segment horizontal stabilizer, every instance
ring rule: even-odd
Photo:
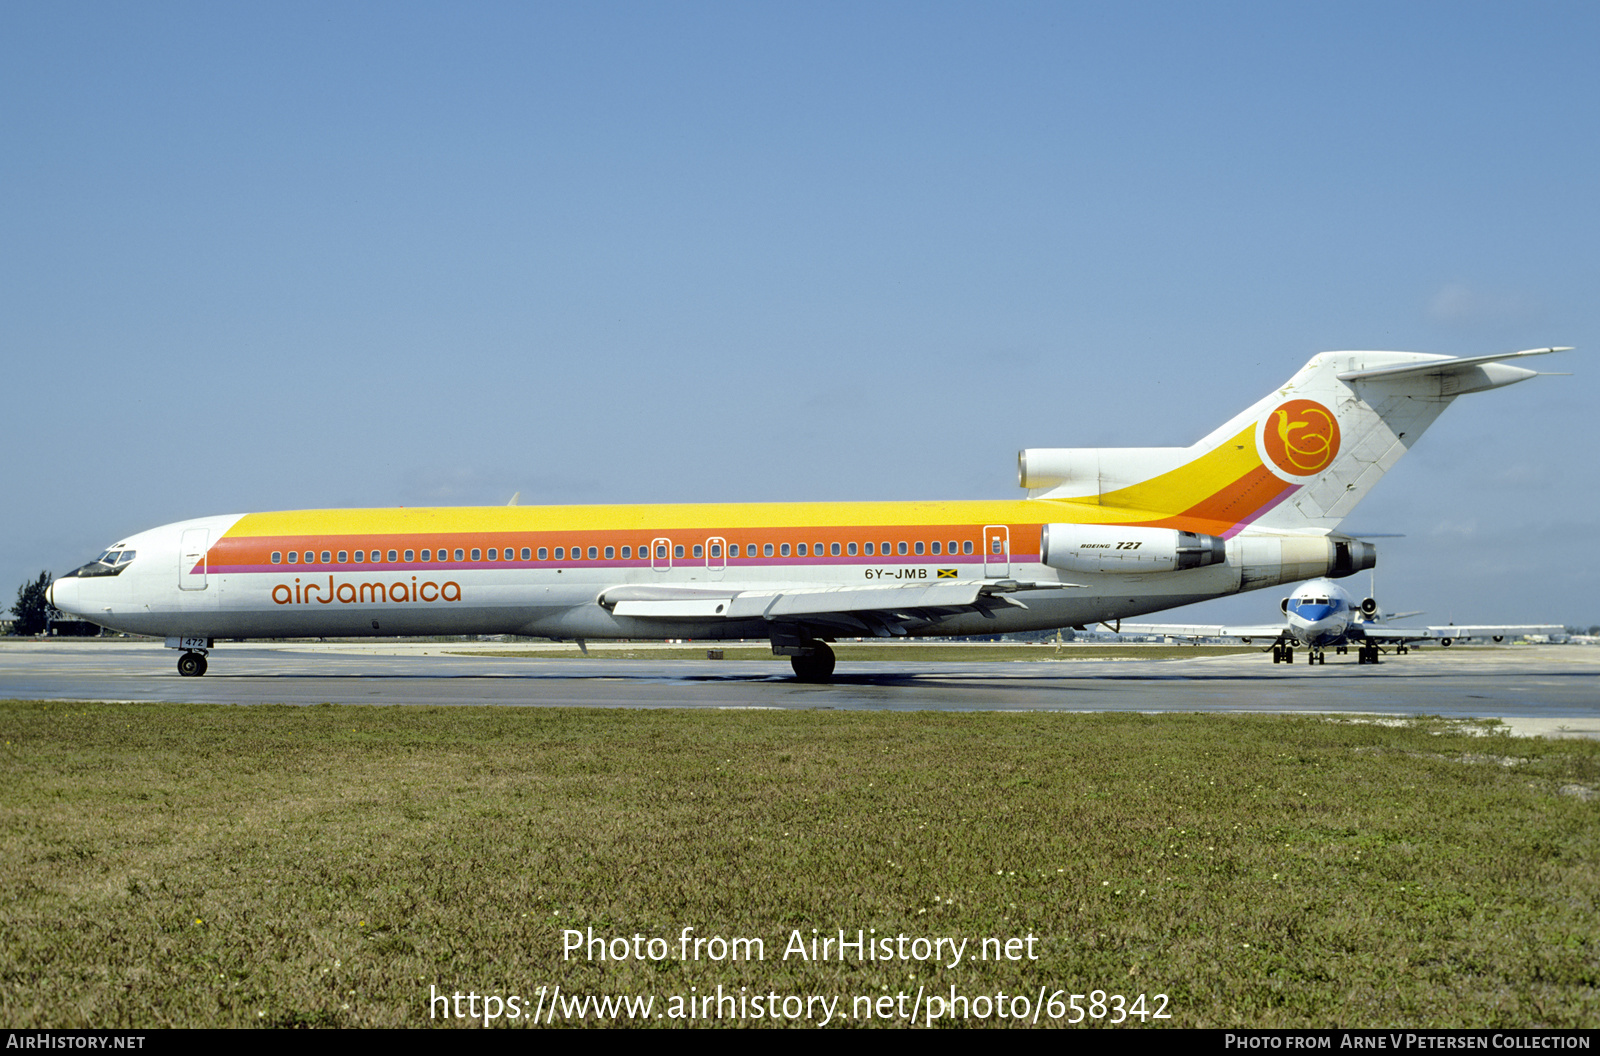
[[[1347,370],[1336,375],[1340,381],[1365,381],[1379,379],[1393,380],[1410,377],[1459,376],[1485,364],[1504,363],[1509,360],[1573,350],[1571,346],[1524,350],[1516,352],[1469,357],[1445,357],[1417,363],[1369,369]]]

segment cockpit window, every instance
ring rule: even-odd
[[[104,552],[95,560],[73,571],[63,578],[86,578],[117,575],[131,563],[138,554],[135,550],[118,547],[114,547]]]

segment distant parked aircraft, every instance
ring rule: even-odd
[[[1360,664],[1377,663],[1381,646],[1393,646],[1403,654],[1411,643],[1436,640],[1443,646],[1473,638],[1492,638],[1496,643],[1513,636],[1560,634],[1560,625],[1495,625],[1406,628],[1386,626],[1383,621],[1401,616],[1384,617],[1373,597],[1357,602],[1337,583],[1323,577],[1302,584],[1280,603],[1285,621],[1270,625],[1236,626],[1121,624],[1118,629],[1122,633],[1163,634],[1174,638],[1225,637],[1272,640],[1273,661],[1292,663],[1296,646],[1308,649],[1308,663],[1325,664],[1325,649],[1332,647],[1343,653],[1348,646],[1357,645]]]

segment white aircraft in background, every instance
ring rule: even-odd
[[[1084,626],[1317,576],[1343,577],[1375,565],[1375,548],[1334,529],[1456,396],[1525,381],[1538,372],[1507,363],[1564,349],[1547,348],[1462,358],[1407,352],[1331,352],[1317,355],[1284,384],[1188,448],[1028,449],[1018,459],[1026,499],[987,501],[323,510],[225,515],[180,522],[129,536],[51,586],[51,600],[59,610],[114,629],[166,638],[184,675],[202,675],[217,638],[514,634],[570,639],[768,639],[804,681],[831,677],[835,638],[967,635]]]
[[[1308,649],[1307,663],[1324,664],[1328,647],[1344,654],[1350,645],[1357,645],[1359,664],[1378,664],[1380,647],[1393,646],[1400,655],[1406,653],[1411,643],[1436,640],[1443,646],[1473,638],[1491,638],[1498,643],[1509,637],[1558,634],[1564,629],[1557,625],[1494,625],[1405,628],[1385,626],[1384,621],[1418,615],[1416,612],[1384,616],[1374,598],[1368,597],[1358,603],[1339,584],[1325,577],[1302,584],[1279,604],[1286,620],[1278,624],[1249,626],[1122,624],[1117,627],[1120,633],[1160,634],[1179,638],[1224,637],[1240,638],[1247,644],[1257,638],[1273,640],[1273,663],[1292,663],[1296,646]]]

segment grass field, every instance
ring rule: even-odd
[[[927,1022],[933,995],[969,999],[946,1023],[1012,1023],[1024,996],[1041,1023],[1116,1018],[1116,1003],[1071,994],[1119,994],[1133,1021],[1191,1026],[1592,1026],[1599,1022],[1600,744],[1481,736],[1435,721],[1384,725],[1303,717],[1041,714],[55,704],[0,702],[0,1021],[12,1027],[463,1025],[445,994],[482,1013],[560,1006],[555,1022],[683,1023],[819,1022],[830,999],[834,1024]],[[961,962],[903,959],[784,959],[792,934],[808,942],[847,936],[968,939]],[[663,941],[626,943],[626,959],[562,958],[566,932]],[[656,1001],[648,1018],[558,1004],[562,996],[629,995]],[[695,939],[762,939],[764,959],[714,959],[715,942],[682,959],[683,928]],[[692,1004],[718,988],[744,999],[744,1019]]]

